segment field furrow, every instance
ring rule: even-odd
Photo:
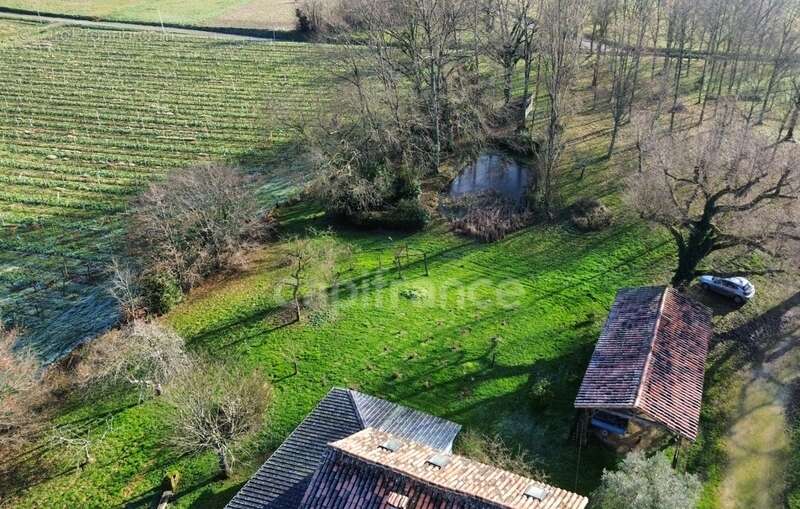
[[[289,117],[313,110],[331,84],[322,67],[330,63],[332,48],[322,45],[211,40],[149,33],[131,33],[61,27],[43,31],[39,25],[15,24],[13,44],[0,45],[0,274],[0,317],[22,326],[46,357],[55,357],[97,330],[84,330],[34,314],[31,307],[41,308],[44,298],[54,317],[73,316],[78,323],[93,323],[80,315],[92,311],[83,307],[81,313],[70,312],[87,295],[96,295],[98,306],[107,307],[109,296],[96,290],[104,285],[106,264],[120,251],[123,216],[129,202],[147,183],[164,177],[170,170],[208,160],[248,161],[269,172],[269,162],[251,154],[269,155],[265,144],[284,141],[280,125],[267,125],[264,112],[268,108]]]

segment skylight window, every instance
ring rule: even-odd
[[[541,501],[548,495],[545,489],[536,485],[530,485],[524,493],[525,497]]]
[[[396,492],[391,492],[385,497],[386,506],[393,509],[406,509],[408,505],[409,498]]]
[[[390,452],[394,452],[398,450],[402,445],[402,444],[398,439],[390,438],[379,446],[379,448]]]
[[[429,458],[426,462],[427,465],[430,465],[440,469],[444,468],[451,460],[450,455],[443,453],[439,453]]]

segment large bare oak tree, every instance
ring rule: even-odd
[[[796,251],[800,246],[800,156],[794,144],[773,145],[742,118],[742,114],[730,105],[725,105],[706,129],[679,134],[667,134],[662,137],[655,136],[645,143],[641,171],[631,176],[628,196],[635,209],[646,219],[662,226],[670,232],[677,248],[678,262],[672,281],[676,286],[684,286],[701,272],[707,271],[702,262],[713,253],[724,251],[733,254],[761,252],[772,266],[767,271],[778,270],[777,260]],[[740,271],[721,269],[721,275],[735,275]]]

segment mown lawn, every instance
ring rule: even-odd
[[[281,296],[280,244],[267,248],[249,274],[197,293],[165,318],[193,347],[219,358],[263,369],[276,385],[277,397],[271,423],[258,442],[262,454],[279,442],[332,386],[349,386],[440,415],[485,432],[498,433],[539,460],[554,484],[587,493],[595,486],[602,468],[612,465],[610,455],[595,445],[583,451],[579,470],[575,445],[567,440],[574,413],[571,404],[600,326],[618,287],[661,282],[672,261],[666,240],[638,224],[623,222],[608,231],[588,235],[575,233],[565,226],[534,227],[493,245],[479,245],[457,238],[439,228],[402,238],[388,234],[339,231],[335,237],[357,249],[353,271],[347,278],[354,286],[304,323],[285,326],[273,317]],[[97,452],[98,461],[81,475],[65,474],[34,488],[19,501],[19,507],[58,505],[107,506],[139,501],[145,503],[168,469],[180,469],[185,489],[177,502],[180,507],[217,507],[234,492],[238,482],[215,482],[216,464],[212,456],[177,460],[159,447],[164,431],[157,400],[116,412],[112,430]],[[378,252],[388,262],[392,248],[405,243],[429,253],[430,277],[420,264],[412,265],[399,280],[395,272],[378,270]],[[546,408],[534,410],[530,387],[544,376],[554,383]],[[301,369],[295,377],[284,353],[289,342],[297,345]],[[66,417],[65,421],[100,413],[107,408],[95,406]],[[291,227],[308,220],[301,209],[287,218]],[[410,300],[399,295],[403,289],[415,289],[420,298]]]

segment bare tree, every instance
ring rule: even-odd
[[[485,435],[472,430],[467,430],[460,435],[456,446],[460,454],[482,463],[492,465],[498,468],[524,476],[538,479],[543,481],[547,479],[547,475],[539,468],[539,460],[528,455],[521,449],[515,450],[508,446],[499,435]]]
[[[180,452],[194,454],[211,451],[218,457],[220,468],[225,477],[229,478],[237,461],[237,451],[244,441],[259,431],[265,423],[266,414],[273,401],[273,390],[265,375],[259,369],[248,373],[241,368],[216,361],[199,361],[168,389],[164,396],[171,409],[168,419],[173,432],[168,442]]]
[[[613,124],[610,142],[606,157],[611,157],[616,142],[620,127],[627,123],[631,111],[639,75],[641,57],[643,50],[645,36],[649,25],[650,12],[653,5],[653,0],[630,0],[617,7],[613,14],[613,20],[611,28],[612,45],[609,49],[609,60],[611,80],[611,108]]]
[[[792,80],[792,93],[791,95],[792,99],[790,107],[790,114],[786,128],[786,134],[781,140],[785,142],[794,142],[794,132],[798,122],[798,118],[800,117],[800,79],[796,78]]]
[[[586,12],[587,0],[543,0],[538,41],[545,69],[543,78],[549,101],[548,113],[543,144],[540,148],[539,158],[540,173],[537,179],[537,199],[540,205],[548,214],[552,214],[554,181],[556,169],[564,146],[563,139],[570,87],[574,84],[578,67],[578,60],[581,43],[581,30]]]
[[[103,442],[109,433],[113,431],[113,418],[107,418],[102,426],[88,426],[80,424],[70,424],[54,427],[50,434],[50,441],[58,447],[60,451],[59,456],[63,459],[69,459],[74,465],[77,473],[96,461],[92,451]]]
[[[514,71],[519,61],[525,59],[526,67],[529,74],[531,52],[526,50],[526,42],[534,40],[531,31],[535,31],[535,25],[531,21],[529,15],[532,5],[532,0],[489,0],[488,4],[484,7],[487,13],[486,20],[487,29],[485,46],[488,56],[500,65],[502,71],[503,93],[504,101],[507,105],[511,100]]]
[[[123,321],[127,322],[136,318],[143,313],[143,302],[139,280],[140,274],[129,265],[125,264],[115,257],[112,260],[109,270],[111,275],[109,291],[117,302],[121,313]]]
[[[682,287],[699,274],[702,262],[711,254],[722,251],[763,253],[768,263],[778,264],[780,257],[798,248],[800,237],[798,219],[800,184],[800,170],[797,165],[798,153],[794,145],[783,145],[777,149],[768,148],[769,143],[743,120],[733,106],[727,104],[720,111],[710,128],[702,131],[654,138],[646,146],[642,171],[631,176],[628,198],[631,204],[646,219],[666,228],[673,235],[678,255],[678,264],[671,282]],[[741,270],[708,271],[731,275]],[[768,271],[780,270],[774,264]]]
[[[331,236],[329,232],[319,232],[311,230],[308,237],[294,237],[290,239],[287,245],[286,259],[289,266],[289,274],[284,283],[291,291],[291,299],[295,313],[295,321],[300,321],[303,303],[315,298],[319,299],[320,295],[328,289],[334,283],[337,276],[337,265],[345,251]]]
[[[141,401],[148,392],[159,396],[167,384],[187,371],[190,366],[183,339],[172,330],[154,321],[134,320],[131,324],[102,336],[87,344],[78,363],[74,368],[74,376],[77,383],[87,386],[97,383],[116,385],[120,383],[139,388]]]
[[[693,3],[691,0],[676,0],[667,5],[671,7],[668,16],[669,22],[669,32],[670,36],[669,40],[671,44],[677,44],[678,48],[677,62],[674,72],[673,101],[670,111],[670,131],[674,129],[675,116],[679,109],[679,102],[682,73],[686,51],[691,44],[690,34],[694,16]],[[668,68],[671,61],[672,49],[668,47],[668,56],[665,60]]]
[[[28,429],[36,420],[35,412],[36,404],[39,399],[40,379],[39,375],[40,367],[37,357],[33,351],[18,345],[17,331],[6,329],[0,321],[0,451],[17,446],[25,441],[32,430]]]
[[[594,106],[597,102],[601,63],[608,47],[609,42],[607,39],[612,18],[617,2],[616,0],[600,0],[591,4],[591,11],[592,31],[590,39],[590,55],[594,52],[594,61],[591,86],[593,90],[593,94]]]
[[[167,273],[177,281],[185,291],[212,273],[236,266],[244,249],[250,241],[268,236],[272,232],[259,215],[259,206],[249,179],[238,170],[221,164],[205,164],[190,168],[174,171],[163,181],[151,184],[138,199],[132,214],[132,226],[129,233],[129,247],[145,270]]]
[[[777,27],[777,45],[772,60],[772,70],[769,77],[758,117],[757,124],[763,123],[770,100],[778,84],[789,71],[796,70],[797,61],[800,56],[800,28],[797,23],[800,18],[800,8],[796,5],[787,5],[780,14],[780,21]]]

